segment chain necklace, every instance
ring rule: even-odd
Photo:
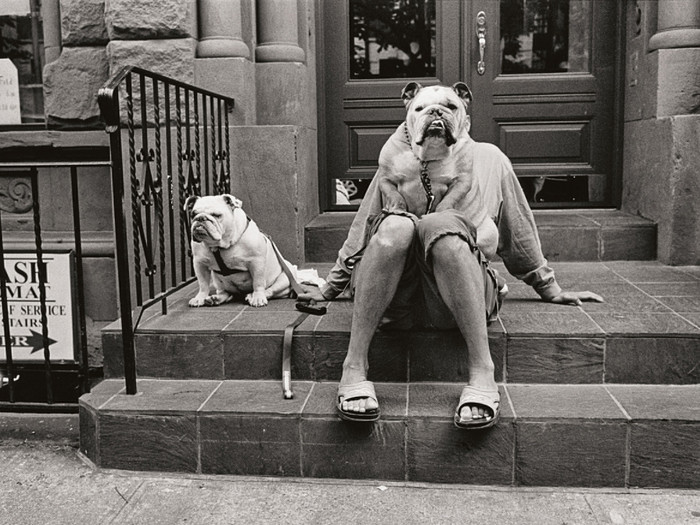
[[[435,199],[435,196],[432,191],[431,180],[429,175],[428,164],[429,161],[424,161],[417,157],[414,152],[414,155],[420,163],[420,174],[421,182],[427,198],[426,214],[431,213],[433,204]],[[404,123],[404,131],[412,152],[411,141],[406,121]]]

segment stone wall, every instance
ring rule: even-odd
[[[627,2],[627,31],[625,93],[624,160],[622,210],[654,220],[658,225],[658,259],[667,264],[700,264],[700,137],[700,20],[700,0],[677,0],[673,2]]]
[[[44,100],[47,123],[50,128],[82,128],[99,126],[99,109],[97,105],[97,91],[109,76],[108,60],[105,47],[108,41],[108,35],[104,16],[105,4],[104,0],[60,0],[60,9],[62,49],[58,59],[46,65],[43,73],[44,83]]]
[[[48,64],[44,71],[44,94],[47,123],[50,128],[70,129],[75,128],[99,127],[98,89],[116,72],[126,65],[134,65],[188,82],[194,81],[194,62],[197,34],[197,11],[196,0],[60,0],[62,48],[59,58]]]
[[[274,198],[286,219],[268,230],[276,230],[282,244],[289,244],[286,256],[295,263],[303,260],[303,228],[318,212],[316,144],[317,140],[315,17],[315,0],[60,0],[63,47],[59,58],[45,69],[45,85],[47,116],[50,127],[73,128],[99,126],[99,112],[96,99],[98,89],[124,66],[133,65],[234,98],[236,103],[230,117],[232,137],[243,137],[237,126],[244,126],[245,134],[261,139],[258,143],[244,142],[256,152],[243,151],[234,161],[233,186],[239,173],[245,174],[241,184],[250,202],[262,202]],[[139,94],[135,88],[134,103],[138,108]],[[291,194],[284,193],[290,184],[296,188]],[[263,161],[269,158],[278,159],[272,164]],[[249,179],[253,173],[258,181]]]

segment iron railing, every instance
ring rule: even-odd
[[[189,254],[189,237],[188,218],[183,209],[187,196],[230,192],[230,159],[229,115],[234,103],[234,99],[129,65],[114,75],[98,93],[98,102],[110,139],[113,204],[126,394],[136,394],[136,364],[134,346],[134,335],[144,310],[160,303],[163,314],[167,313],[167,297],[194,280]]]
[[[81,224],[79,180],[84,172],[91,173],[97,167],[108,167],[108,160],[67,161],[46,159],[41,161],[0,161],[0,173],[8,182],[8,187],[1,192],[0,237],[0,291],[2,314],[2,345],[4,352],[0,359],[1,411],[78,412],[78,396],[90,391],[85,301],[85,284],[83,264],[84,233]],[[71,204],[67,209],[57,204],[51,209],[52,222],[64,224],[72,222],[72,232],[52,231],[42,228],[41,202]],[[66,189],[67,195],[48,193],[57,192],[56,185],[49,183],[49,171],[59,178],[67,171],[70,179],[70,187]],[[53,263],[60,259],[66,264],[55,270]],[[59,281],[64,292],[56,292]],[[49,263],[52,271],[50,284],[48,273]],[[42,197],[40,187],[45,191]]]

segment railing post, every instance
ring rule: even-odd
[[[127,394],[137,394],[136,362],[134,339],[143,311],[161,302],[163,315],[167,314],[166,298],[193,282],[191,265],[187,264],[186,219],[182,210],[186,196],[216,189],[229,189],[230,151],[228,114],[234,103],[231,98],[132,66],[126,66],[98,91],[98,102],[110,142],[114,223],[124,368]],[[124,128],[129,144],[123,144],[119,92],[122,81],[126,96]],[[146,276],[149,280],[148,297],[141,297],[141,248],[146,260]],[[217,156],[223,165],[223,181],[216,186],[212,174]],[[177,165],[175,171],[170,125],[175,110]],[[163,162],[161,128],[164,121],[166,126],[166,141],[167,179],[163,172]],[[172,287],[166,291],[166,262],[171,257]],[[155,289],[154,277],[157,257],[161,272],[160,289]],[[149,128],[154,130],[155,152],[149,146]],[[136,160],[143,163],[141,181],[136,174]],[[132,86],[132,74],[139,75],[139,88]],[[164,94],[165,116],[161,111],[161,86]],[[156,222],[152,224],[150,206],[155,206]],[[134,276],[135,298],[131,292],[131,272]],[[221,144],[221,125],[225,126],[225,142]],[[214,106],[224,110],[218,114],[218,129]],[[149,116],[149,103],[153,106],[153,122]],[[130,253],[130,232],[133,238],[133,253]],[[150,161],[155,161],[155,176],[151,170]],[[147,207],[144,219],[139,205]],[[177,262],[181,263],[181,274],[177,276]],[[137,134],[143,143],[137,148]],[[176,245],[176,236],[180,239],[179,251]],[[147,88],[150,84],[152,93],[150,98]],[[163,215],[167,211],[167,227]],[[127,227],[130,219],[131,231]],[[166,242],[166,232],[170,237]]]
[[[124,211],[124,183],[121,136],[121,129],[118,123],[107,128],[110,138],[110,151],[112,170],[112,186],[114,225],[116,248],[117,270],[119,287],[118,292],[120,300],[120,310],[126,391],[129,396],[137,393],[136,378],[136,367],[132,313],[131,294],[128,258],[128,245],[126,229],[126,217]],[[118,90],[114,91],[114,107],[118,109]]]

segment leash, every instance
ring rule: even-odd
[[[404,133],[409,145],[409,148],[413,154],[415,159],[420,163],[420,177],[422,186],[426,195],[427,201],[426,210],[425,214],[428,214],[432,212],[433,204],[436,196],[433,194],[429,170],[428,167],[428,161],[422,160],[416,156],[411,147],[411,138],[408,129],[407,121],[404,121]]]
[[[324,315],[327,311],[326,306],[318,306],[314,300],[306,302],[304,301],[297,301],[295,305],[296,309],[302,312],[297,318],[285,327],[283,337],[282,360],[282,387],[284,399],[293,399],[294,395],[291,384],[291,363],[292,347],[294,330],[310,315]],[[294,294],[298,297],[304,290],[293,275],[291,271],[276,245],[269,236],[266,235],[272,246],[276,256],[284,272],[287,276]]]

